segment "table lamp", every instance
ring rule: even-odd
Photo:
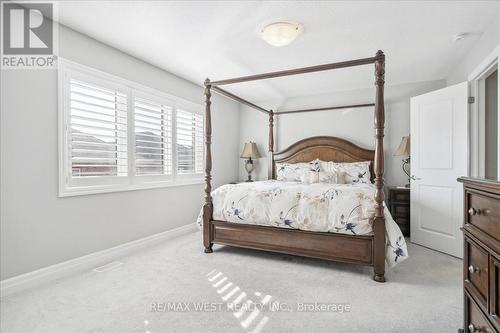
[[[402,168],[404,172],[408,177],[408,184],[404,185],[407,187],[410,187],[410,172],[409,168],[410,156],[410,136],[403,136],[399,146],[396,151],[395,150],[394,156],[407,156],[407,158],[403,158],[402,160],[403,164],[402,163]]]
[[[245,143],[243,151],[241,154],[240,158],[245,158],[245,168],[248,174],[248,177],[247,182],[251,182],[253,181],[251,175],[251,174],[254,169],[254,160],[252,159],[256,159],[261,157],[257,148],[257,147],[256,143],[252,142],[247,142],[249,143]]]

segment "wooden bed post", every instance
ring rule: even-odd
[[[204,93],[205,97],[205,202],[203,208],[203,243],[205,248],[204,253],[212,253],[213,239],[213,235],[211,223],[212,220],[213,208],[211,193],[212,188],[211,183],[212,156],[211,153],[211,135],[212,131],[211,120],[211,87],[210,80],[207,78],[204,83],[205,87]]]
[[[374,164],[375,184],[375,215],[373,224],[374,236],[374,275],[373,279],[378,282],[385,282],[385,247],[386,249],[385,239],[384,195],[383,189],[384,185],[384,150],[383,146],[385,117],[384,102],[384,93],[385,57],[384,53],[379,50],[376,55],[375,66],[375,73],[376,95],[374,116],[375,120],[375,136],[376,140]]]
[[[273,110],[270,110],[269,115],[269,136],[268,157],[268,179],[273,179],[274,177],[273,154],[274,154],[274,142],[273,121],[274,123],[273,114],[274,116]]]

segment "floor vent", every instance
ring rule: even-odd
[[[123,265],[123,263],[118,261],[115,261],[99,267],[98,267],[92,270],[99,273],[109,271],[114,269],[122,265]]]

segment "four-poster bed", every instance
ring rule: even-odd
[[[206,253],[211,253],[213,243],[312,257],[343,262],[374,266],[374,281],[385,282],[386,230],[384,212],[384,181],[383,177],[384,169],[384,90],[385,54],[379,50],[374,57],[281,71],[217,81],[205,80],[205,134],[206,138],[205,187],[205,201],[202,213],[203,242]],[[374,196],[374,216],[371,222],[373,232],[369,235],[354,235],[278,228],[253,224],[241,224],[213,219],[214,210],[212,198],[211,172],[212,168],[211,137],[212,133],[211,114],[211,91],[216,92],[269,115],[269,143],[268,150],[269,166],[268,179],[276,179],[276,163],[289,163],[308,162],[318,158],[324,161],[343,162],[371,161],[371,172],[375,187]],[[375,83],[376,89],[375,104],[362,104],[298,110],[273,111],[265,109],[241,98],[221,88],[220,86],[237,83],[357,66],[375,64]],[[323,136],[304,139],[279,152],[274,152],[273,124],[275,115],[359,107],[374,106],[375,134],[375,150],[367,150],[340,138]]]

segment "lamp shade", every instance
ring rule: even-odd
[[[261,157],[257,148],[257,147],[256,143],[252,142],[247,142],[249,143],[245,143],[245,145],[240,157],[243,158],[259,158]]]
[[[396,151],[395,150],[394,156],[409,156],[410,154],[410,136],[403,136],[399,146]]]

